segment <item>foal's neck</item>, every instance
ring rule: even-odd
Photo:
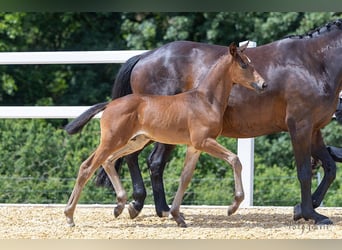
[[[212,104],[216,103],[220,105],[227,105],[228,101],[228,97],[232,87],[233,83],[231,79],[229,74],[230,74],[229,70],[232,64],[233,60],[231,54],[227,54],[220,57],[217,61],[211,68],[201,82],[197,88],[197,91],[205,95],[210,103]]]

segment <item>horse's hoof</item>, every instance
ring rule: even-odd
[[[124,208],[124,206],[119,205],[115,207],[114,210],[114,215],[116,219],[119,215],[121,215],[122,212]]]
[[[133,219],[137,217],[140,213],[142,211],[138,211],[138,210],[134,208],[134,204],[135,203],[131,202],[128,207],[129,214],[131,219]]]
[[[230,216],[236,212],[237,209],[238,208],[232,205],[228,207],[228,216]]]
[[[325,218],[319,221],[315,221],[315,225],[332,225],[333,223],[329,218]]]
[[[73,219],[67,218],[67,225],[70,227],[75,227],[75,223],[74,223]]]
[[[174,218],[177,223],[178,226],[184,228],[188,227],[187,226],[187,224],[185,222],[184,217],[180,215],[179,217],[175,218]]]
[[[169,217],[170,215],[170,211],[162,211],[160,214],[160,216],[158,215],[160,217]]]
[[[169,217],[170,215],[170,210],[166,211],[160,211],[156,212],[157,216],[161,218],[165,217]]]
[[[187,228],[187,224],[184,222],[177,225],[182,228]]]
[[[301,219],[302,217],[303,219],[302,215],[301,206],[302,205],[298,204],[294,207],[294,213],[293,217],[294,221],[297,221]]]

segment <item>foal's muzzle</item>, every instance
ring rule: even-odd
[[[263,81],[264,82],[254,82],[250,85],[258,92],[261,92],[265,90],[267,87],[267,83]]]

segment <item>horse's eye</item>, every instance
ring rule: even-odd
[[[242,69],[247,69],[248,65],[249,64],[245,63],[245,62],[240,56],[238,62],[239,62],[239,66],[240,65]]]

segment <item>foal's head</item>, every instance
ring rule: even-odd
[[[231,68],[231,75],[233,82],[244,86],[250,89],[253,89],[257,91],[261,91],[267,87],[267,85],[264,80],[254,68],[252,64],[250,59],[245,55],[244,51],[247,47],[248,43],[238,48],[235,43],[229,44],[229,52],[232,56],[233,60]]]

